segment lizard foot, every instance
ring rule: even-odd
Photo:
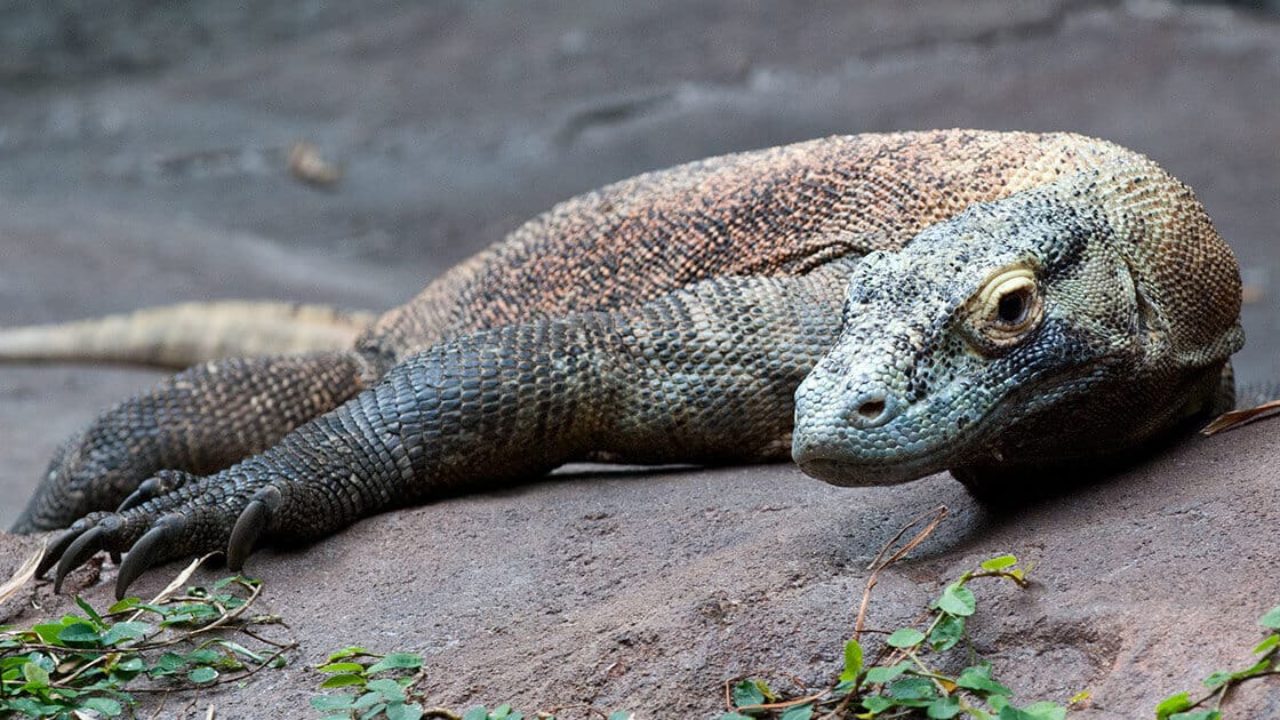
[[[318,353],[307,355],[221,360],[192,367],[102,414],[85,430],[60,447],[35,495],[13,528],[17,533],[63,528],[87,514],[117,507],[123,512],[172,491],[192,477],[212,473],[269,448],[297,426],[337,406],[361,389],[361,362],[350,353]]]
[[[59,592],[66,576],[101,551],[117,554],[124,553],[116,581],[116,597],[122,598],[132,583],[145,571],[161,563],[179,558],[220,551],[225,553],[231,570],[239,570],[270,523],[273,508],[280,504],[282,494],[273,486],[256,487],[242,477],[227,477],[224,472],[204,479],[178,472],[165,472],[145,482],[118,512],[94,512],[77,521],[51,545],[37,572],[41,576],[55,567],[55,592]]]

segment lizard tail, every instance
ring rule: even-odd
[[[332,307],[267,301],[219,301],[204,303],[187,303],[146,309],[94,319],[55,324],[0,328],[0,362],[38,361],[103,362],[181,368],[224,357],[242,357],[351,349],[357,336],[377,317],[374,313],[338,310]]]

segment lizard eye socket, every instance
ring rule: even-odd
[[[1000,271],[991,278],[974,298],[970,325],[981,344],[997,349],[1015,344],[1037,326],[1043,314],[1043,305],[1034,274],[1030,268],[1018,266]]]

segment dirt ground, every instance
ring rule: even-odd
[[[1195,189],[1240,257],[1250,295],[1238,374],[1246,384],[1280,377],[1280,17],[1150,0],[921,2],[414,3],[260,2],[252,16],[220,2],[156,5],[136,0],[103,17],[75,4],[0,3],[0,325],[66,319],[170,301],[224,297],[284,298],[382,310],[405,300],[437,273],[562,198],[635,173],[719,153],[842,133],[951,126],[1081,131],[1146,151]],[[320,678],[305,667],[345,644],[424,653],[441,704],[514,702],[528,708],[585,702],[656,718],[711,718],[722,707],[722,680],[757,668],[784,670],[816,683],[836,671],[871,555],[902,523],[941,502],[953,512],[940,531],[879,585],[870,620],[878,628],[909,619],[951,577],[989,555],[1009,551],[1034,562],[1032,590],[985,589],[974,641],[1022,698],[1064,699],[1087,688],[1094,699],[1076,718],[1150,718],[1155,701],[1222,667],[1241,665],[1259,636],[1253,620],[1280,601],[1276,424],[1191,442],[1129,472],[1012,509],[981,508],[945,475],[890,489],[829,488],[788,466],[635,473],[580,471],[509,490],[379,516],[302,551],[256,554],[246,571],[267,581],[264,604],[288,619],[301,648],[289,668],[211,693],[189,711],[194,718],[214,703],[221,718],[299,716]],[[0,367],[0,526],[14,518],[58,443],[107,405],[156,381],[153,371],[85,367]],[[326,190],[299,183],[284,167],[289,146],[306,139],[344,167],[342,182]],[[1280,718],[1280,682],[1239,692],[1229,718]],[[28,622],[66,606],[45,587],[0,609],[0,622]],[[0,533],[0,574],[8,575],[34,541]],[[156,591],[173,571],[147,575],[138,590]],[[85,596],[107,598],[111,570]],[[183,716],[172,700],[163,715]]]

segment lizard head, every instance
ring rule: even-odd
[[[1187,188],[1157,171],[1129,179],[1085,174],[969,208],[948,220],[925,229],[898,253],[872,253],[859,262],[851,277],[839,340],[797,390],[793,456],[804,472],[839,485],[877,485],[904,482],[948,469],[958,476],[1063,465],[1077,459],[1099,459],[1131,449],[1210,409],[1228,358],[1244,343],[1239,325],[1240,285],[1238,265]]]

